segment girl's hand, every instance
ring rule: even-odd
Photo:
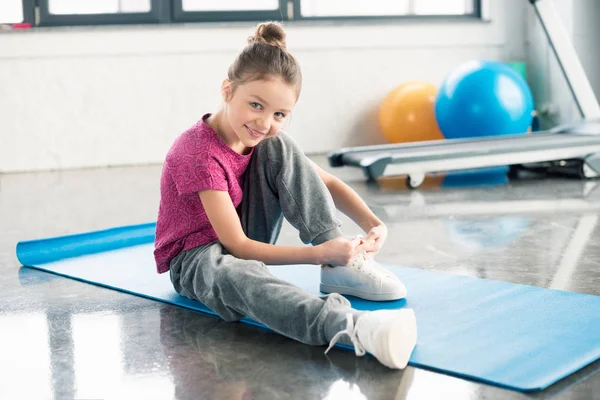
[[[351,259],[356,255],[366,250],[364,247],[360,245],[362,239],[356,238],[351,240],[341,237],[334,239],[326,242],[316,247],[320,248],[320,261],[316,264],[325,264],[333,266],[344,266],[350,263]]]
[[[380,251],[384,243],[387,238],[387,230],[386,225],[382,224],[371,229],[368,233],[367,237],[363,239],[361,243],[368,254],[373,257]]]

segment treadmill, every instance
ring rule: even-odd
[[[367,179],[372,180],[385,176],[405,176],[408,188],[418,188],[427,174],[454,171],[510,166],[509,175],[516,177],[521,170],[528,170],[565,175],[585,179],[600,177],[600,107],[588,79],[552,0],[528,0],[534,8],[565,77],[581,116],[582,120],[548,130],[517,136],[513,135],[462,139],[448,139],[400,144],[391,144],[343,148],[328,155],[330,167],[348,166],[362,168]]]

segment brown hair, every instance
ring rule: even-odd
[[[276,22],[266,22],[259,24],[256,28],[254,36],[249,37],[247,45],[239,54],[228,70],[228,77],[234,91],[237,86],[254,80],[280,78],[289,85],[295,87],[298,97],[300,93],[302,80],[301,70],[297,61],[286,49],[286,35],[282,25]]]

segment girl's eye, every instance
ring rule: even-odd
[[[262,105],[256,102],[252,102],[250,103],[253,108],[258,109],[262,109]]]
[[[285,114],[280,112],[276,112],[275,114],[277,118],[285,118],[286,116]]]

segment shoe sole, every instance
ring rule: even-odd
[[[371,293],[362,291],[354,288],[348,287],[333,286],[321,283],[320,286],[320,291],[328,294],[333,293],[337,293],[345,295],[350,295],[367,300],[374,301],[385,301],[398,300],[402,299],[406,297],[406,292],[404,291],[393,292],[383,293]]]
[[[398,311],[398,317],[395,319],[394,324],[387,339],[389,352],[391,358],[390,363],[392,368],[404,369],[407,365],[417,341],[417,330],[415,312],[411,309],[402,309]]]

